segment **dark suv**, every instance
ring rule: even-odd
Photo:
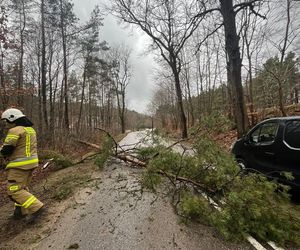
[[[232,151],[237,161],[242,168],[249,168],[257,170],[273,178],[278,179],[286,184],[290,185],[294,190],[300,190],[300,116],[295,116],[293,117],[284,117],[268,119],[258,124],[249,131],[248,134],[241,139],[237,140],[233,146]],[[283,171],[292,173],[295,179],[293,181],[289,181],[280,174]]]

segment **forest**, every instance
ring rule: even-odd
[[[84,133],[97,126],[116,132],[120,132],[140,126],[151,127],[150,115],[156,126],[181,131],[181,136],[186,138],[188,129],[199,123],[207,117],[220,115],[235,125],[239,137],[246,132],[248,128],[267,116],[264,111],[270,108],[277,110],[275,114],[285,116],[289,114],[288,106],[299,104],[299,19],[299,4],[295,1],[237,1],[231,6],[225,1],[220,1],[220,10],[218,1],[172,2],[156,6],[154,3],[136,4],[135,8],[125,1],[113,1],[111,6],[96,6],[86,23],[80,22],[74,11],[73,2],[64,0],[35,2],[24,0],[9,1],[1,0],[1,54],[0,71],[1,75],[0,108],[17,107],[23,109],[35,122],[38,127],[41,143],[64,133]],[[157,84],[146,116],[140,115],[126,109],[127,87],[132,77],[132,70],[130,58],[132,51],[127,45],[122,44],[112,47],[99,36],[104,16],[109,13],[126,23],[141,29],[153,42],[148,53],[153,53],[159,66],[153,75],[153,79]],[[124,8],[130,10],[127,17],[123,12]]]

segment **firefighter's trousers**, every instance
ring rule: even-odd
[[[21,210],[23,215],[32,214],[39,210],[43,205],[44,204],[40,201],[33,195],[29,192],[28,186],[31,180],[32,176],[33,169],[29,170],[24,170],[13,168],[7,170],[7,179],[8,185],[7,183],[8,193],[9,197],[15,202],[15,206],[17,206],[21,207]]]

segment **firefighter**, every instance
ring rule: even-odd
[[[42,202],[37,199],[34,195],[29,192],[28,186],[31,180],[33,171],[38,165],[37,144],[36,133],[32,126],[32,122],[19,110],[14,108],[10,108],[2,113],[1,120],[5,120],[6,124],[9,129],[0,152],[7,163],[6,167],[7,175],[7,189],[8,195],[13,202],[15,202],[15,208],[13,218],[20,219],[27,216],[26,220],[30,223],[32,222],[44,212],[44,206]]]

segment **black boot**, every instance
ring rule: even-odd
[[[29,224],[31,224],[37,221],[41,216],[43,214],[46,212],[46,208],[44,206],[42,207],[37,211],[34,213],[27,216],[26,221]]]
[[[13,219],[18,220],[22,219],[26,216],[22,214],[21,208],[20,206],[16,206],[13,214]]]

